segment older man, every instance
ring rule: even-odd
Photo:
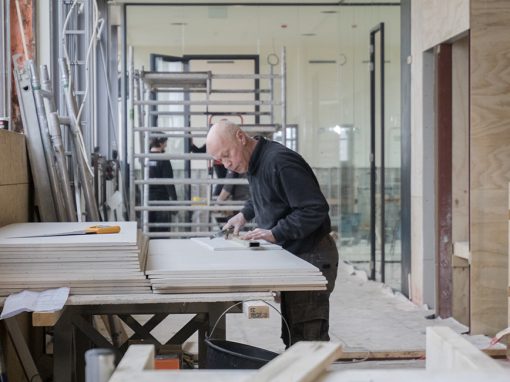
[[[288,338],[286,328],[282,326],[282,339],[287,347],[300,340],[329,340],[329,297],[334,287],[338,265],[338,254],[335,242],[330,235],[329,207],[321,191],[317,180],[311,168],[300,155],[278,143],[259,137],[249,137],[235,124],[226,120],[222,120],[210,128],[206,144],[208,153],[215,159],[220,160],[227,169],[240,173],[246,173],[249,181],[251,198],[240,212],[227,222],[225,228],[233,227],[236,234],[250,220],[255,218],[258,227],[242,237],[248,240],[261,239],[282,245],[288,251],[318,267],[322,272],[328,281],[327,291],[283,292],[281,302],[282,315],[289,324],[292,338]]]

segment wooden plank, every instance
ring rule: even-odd
[[[109,381],[110,382],[121,382],[125,381],[125,376],[135,372],[147,370],[153,370],[155,366],[154,358],[155,356],[155,349],[154,345],[131,345],[126,352]]]
[[[228,239],[237,243],[244,247],[251,248],[258,248],[262,245],[261,244],[259,241],[255,240],[244,240],[242,239],[238,236],[233,236]]]
[[[265,365],[254,375],[246,381],[253,382],[265,382],[269,381],[278,382],[285,382],[289,381],[298,382],[311,382],[323,372],[338,356],[341,352],[341,345],[330,342],[302,341],[293,345],[283,353]]]
[[[32,315],[32,326],[37,327],[53,327],[57,322],[61,316],[62,314],[62,310],[58,310],[60,311],[50,312],[33,312]]]
[[[502,367],[495,361],[478,349],[472,344],[448,327],[427,327],[426,342],[426,369],[430,371],[439,370],[484,370],[488,369],[495,370],[502,370]]]
[[[389,350],[367,351],[355,351],[343,350],[341,355],[337,359],[337,361],[360,360],[400,360],[423,359],[427,358],[425,350]],[[506,350],[499,348],[488,348],[479,350],[493,358],[506,358]]]
[[[388,350],[368,351],[356,351],[342,350],[342,352],[337,358],[338,361],[356,360],[396,360],[400,359],[404,360],[413,359],[425,359],[425,350],[392,350]]]
[[[470,229],[471,236],[470,240],[472,261],[471,266],[471,333],[493,335],[508,324],[506,288],[508,276],[508,214],[508,175],[510,171],[510,130],[507,123],[510,118],[510,74],[507,69],[510,52],[510,41],[508,37],[508,26],[510,22],[510,2],[503,0],[470,0],[470,114],[471,131],[470,136],[470,187],[470,214],[471,218]]]

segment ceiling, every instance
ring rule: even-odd
[[[337,42],[344,27],[356,28],[360,19],[394,7],[378,6],[367,7],[363,6],[327,5],[298,5],[291,6],[261,5],[193,5],[189,6],[175,5],[128,5],[127,10],[127,36],[129,45],[140,46],[159,46],[187,48],[192,47],[247,46],[256,47],[264,44],[289,45],[297,41],[305,41],[312,44],[329,44]]]

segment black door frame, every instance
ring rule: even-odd
[[[385,283],[385,175],[385,142],[384,138],[385,132],[385,111],[384,107],[385,95],[385,53],[384,44],[385,40],[384,29],[384,23],[381,22],[370,30],[370,209],[370,280],[376,280],[376,177],[377,173],[376,162],[376,80],[376,46],[375,42],[376,34],[380,33],[380,47],[379,51],[380,71],[380,178],[380,202],[381,246],[381,282]]]

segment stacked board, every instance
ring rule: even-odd
[[[324,290],[327,282],[319,269],[289,252],[282,249],[270,249],[263,247],[251,249],[243,247],[222,238],[212,240],[207,238],[199,240],[151,240],[149,244],[146,272],[151,282],[154,293],[189,293],[212,292],[254,292],[277,291],[317,290]],[[221,250],[221,241],[226,248],[234,246],[235,249]],[[211,247],[207,247],[207,239],[211,241]]]
[[[4,296],[27,289],[37,291],[66,286],[71,288],[71,294],[103,294],[150,293],[150,284],[145,275],[143,269],[146,258],[146,243],[143,236],[138,234],[135,222],[119,222],[97,223],[90,222],[78,223],[25,223],[8,225],[0,229],[0,296]],[[59,236],[31,237],[26,236],[43,235],[82,230],[97,224],[120,225],[120,232],[115,234],[98,234]]]

